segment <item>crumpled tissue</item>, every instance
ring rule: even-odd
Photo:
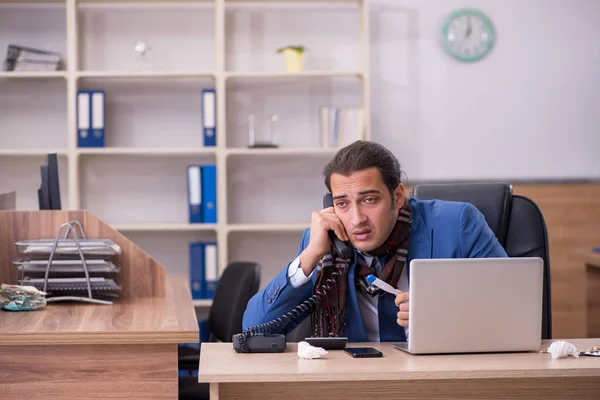
[[[570,356],[577,358],[579,358],[580,351],[572,344],[568,342],[564,341],[554,341],[550,346],[547,351],[550,353],[553,359],[564,358]]]
[[[305,359],[309,359],[320,358],[320,357],[328,354],[326,350],[321,347],[317,347],[310,345],[307,341],[302,341],[298,343],[298,354],[299,358]]]
[[[47,304],[45,297],[46,293],[32,286],[26,286],[2,284],[0,287],[0,308],[10,311],[30,311],[39,309],[45,307]]]

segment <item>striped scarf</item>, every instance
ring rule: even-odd
[[[313,293],[321,292],[329,287],[326,294],[317,299],[311,315],[312,333],[313,337],[344,336],[344,328],[346,320],[346,294],[348,281],[347,272],[350,266],[346,266],[347,261],[339,257],[334,258],[329,252],[318,262],[316,281],[313,289]],[[362,256],[358,261],[355,274],[355,284],[358,291],[374,296],[378,296],[382,293],[381,289],[374,287],[366,281],[365,277],[372,274],[396,288],[407,259],[410,228],[412,219],[409,205],[406,204],[400,209],[398,219],[391,233],[383,244],[368,254],[375,257],[387,255],[387,262],[379,273],[371,266],[365,264]],[[329,279],[333,279],[335,283],[325,283]],[[337,275],[332,275],[335,271]]]

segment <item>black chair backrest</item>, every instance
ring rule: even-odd
[[[551,339],[551,295],[549,253],[546,227],[543,215],[538,206],[531,200],[525,197],[512,194],[512,185],[505,183],[458,183],[456,184],[430,184],[416,185],[411,192],[412,196],[421,199],[434,199],[467,202],[475,206],[484,216],[488,224],[507,253],[509,257],[541,257],[544,263],[542,321],[542,339]]]
[[[449,201],[455,201],[471,203],[483,214],[488,224],[498,239],[501,245],[505,246],[508,227],[508,219],[512,202],[512,188],[510,184],[504,183],[458,183],[456,184],[432,184],[416,185],[412,191],[412,196],[425,200],[439,199]]]
[[[243,314],[251,297],[258,292],[260,281],[261,266],[255,262],[231,262],[223,272],[219,280],[213,299],[213,303],[210,310],[208,321],[208,328],[210,332],[210,341],[232,342],[232,336],[241,332]]]
[[[513,195],[513,199],[508,227],[507,241],[505,247],[507,254],[511,257],[541,257],[544,261],[543,304],[542,327],[542,339],[552,339],[551,294],[549,251],[546,224],[542,213],[538,206],[530,199],[526,197],[518,195]]]

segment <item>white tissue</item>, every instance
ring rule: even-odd
[[[311,345],[306,341],[302,341],[298,343],[298,354],[299,358],[306,359],[319,358],[329,353],[321,347],[315,347]]]
[[[574,358],[579,358],[579,350],[572,344],[568,342],[564,341],[555,341],[549,346],[548,351],[551,355],[553,359],[564,358],[570,355],[576,357]]]

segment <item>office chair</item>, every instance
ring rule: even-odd
[[[544,268],[542,322],[542,339],[551,339],[551,301],[550,264],[547,231],[543,215],[538,206],[530,198],[512,194],[512,186],[507,183],[459,183],[457,184],[428,184],[416,185],[411,192],[411,196],[424,200],[438,199],[443,200],[467,202],[476,207],[484,216],[488,224],[507,253],[509,257],[539,257],[543,259]]]
[[[208,319],[209,342],[232,342],[233,335],[242,331],[242,318],[248,302],[252,296],[258,292],[260,282],[261,266],[255,262],[233,262],[226,267],[219,280],[214,296]],[[179,378],[179,399],[183,400],[192,399],[209,399],[209,385],[204,383],[198,383],[198,376],[185,376]],[[178,346],[178,362],[180,370],[194,371],[198,369],[199,361],[199,350],[183,346]]]

